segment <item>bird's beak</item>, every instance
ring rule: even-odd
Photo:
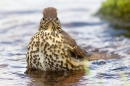
[[[52,19],[53,18],[49,18],[50,22]]]
[[[53,22],[49,22],[48,26],[48,30],[52,31],[53,24],[51,23]]]

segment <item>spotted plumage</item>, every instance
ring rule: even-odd
[[[26,56],[27,64],[27,68],[39,69],[45,71],[51,70],[52,71],[72,70],[76,70],[83,69],[87,62],[86,51],[82,49],[78,46],[73,38],[61,28],[60,22],[57,16],[57,11],[55,8],[51,7],[47,8],[45,8],[43,12],[43,18],[41,19],[40,24],[38,31],[34,34],[30,41],[28,46],[28,50]]]

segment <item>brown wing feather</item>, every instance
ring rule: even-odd
[[[86,57],[87,52],[79,47],[75,41],[69,34],[62,30],[61,32],[64,40],[64,43],[68,45],[69,47],[69,51],[71,52],[69,52],[71,56],[77,59],[81,59],[87,57],[87,55]]]

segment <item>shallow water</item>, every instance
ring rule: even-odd
[[[101,5],[102,0],[77,0],[75,3],[75,0],[61,0],[63,1],[57,0],[53,1],[53,0],[48,1],[40,0],[35,1],[27,0],[18,1],[20,0],[14,0],[14,2],[7,0],[5,0],[0,2],[0,86],[65,86],[63,85],[70,86],[129,86],[130,84],[130,39],[118,35],[126,32],[122,30],[114,30],[110,25],[109,27],[108,22],[100,20],[98,17],[92,16],[98,9]],[[33,34],[38,30],[39,22],[42,17],[41,13],[44,7],[52,6],[58,8],[58,15],[62,25],[62,28],[70,34],[76,41],[82,47],[86,50],[92,52],[92,59],[101,58],[97,60],[90,61],[90,68],[86,69],[86,71],[77,71],[70,73],[65,72],[59,73],[52,72],[42,73],[44,72],[34,70],[33,73],[30,69],[26,71],[26,64],[25,55],[27,50],[27,46],[30,39]],[[25,70],[28,75],[24,74]]]

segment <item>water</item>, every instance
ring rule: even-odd
[[[100,20],[98,17],[92,16],[100,7],[103,0],[76,0],[78,1],[72,0],[52,0],[48,1],[40,0],[35,1],[29,0],[14,0],[14,2],[7,0],[5,0],[0,2],[0,86],[66,86],[122,86],[130,86],[130,39],[118,35],[126,32],[122,30],[115,30],[105,21]],[[45,72],[33,70],[34,71],[28,70],[26,71],[26,64],[25,55],[27,50],[27,46],[32,35],[37,31],[39,24],[40,20],[42,17],[42,9],[49,6],[52,6],[58,8],[58,15],[60,20],[62,24],[62,28],[70,34],[76,41],[83,48],[88,51],[92,51],[93,54],[91,58],[96,59],[98,58],[100,60],[94,60],[90,61],[90,68],[85,71],[76,71],[71,73],[65,72],[61,72],[57,73],[53,72]],[[24,74],[25,70],[27,74]]]

